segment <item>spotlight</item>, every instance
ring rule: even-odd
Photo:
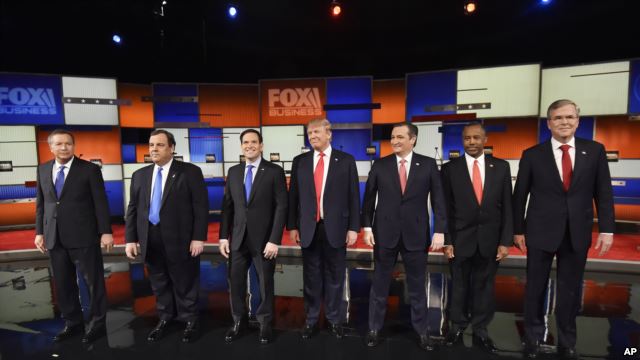
[[[337,17],[340,16],[341,12],[342,12],[340,3],[334,0],[330,5],[330,12],[333,17]]]
[[[540,3],[543,5],[547,5],[551,3],[551,0],[540,0]]]
[[[228,16],[231,18],[236,18],[238,12],[236,7],[232,5],[228,7]]]
[[[464,11],[466,15],[469,15],[474,14],[477,9],[477,4],[475,0],[466,0],[464,4]]]
[[[114,34],[112,38],[112,41],[117,44],[121,44],[122,39],[121,38],[118,34]]]

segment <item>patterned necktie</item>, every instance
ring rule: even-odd
[[[406,168],[405,165],[406,161],[407,160],[403,159],[400,161],[399,172],[399,177],[401,189],[402,194],[404,194],[406,188],[407,178]]]
[[[157,225],[160,221],[159,215],[162,199],[162,172],[163,168],[159,167],[157,173],[154,186],[152,195],[151,200],[149,212],[149,220],[153,225]]]
[[[479,167],[479,163],[477,159],[474,162],[473,169],[473,173],[472,180],[474,192],[477,200],[478,204],[481,204],[482,202],[483,191],[481,175]]]
[[[317,210],[316,221],[319,222],[321,218],[320,214],[321,208],[320,206],[321,202],[322,188],[323,184],[324,170],[324,163],[323,158],[325,155],[322,151],[319,154],[319,159],[316,166],[314,173],[314,179],[316,195]]]
[[[64,169],[66,168],[63,164],[59,169],[58,173],[57,173],[54,185],[56,192],[57,197],[60,198],[64,183],[65,179],[64,173]]]
[[[573,172],[572,168],[571,157],[569,153],[570,145],[565,144],[560,146],[560,148],[562,151],[562,175],[563,187],[565,191],[568,191],[571,183],[572,173]]]
[[[253,179],[253,175],[252,170],[254,166],[252,165],[248,165],[244,183],[245,189],[246,203],[248,204],[249,203],[249,199],[251,192],[252,185]]]

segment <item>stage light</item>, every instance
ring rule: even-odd
[[[235,18],[237,15],[237,8],[234,6],[232,5],[228,7],[228,14],[230,18]]]
[[[330,12],[333,17],[337,17],[340,16],[341,12],[342,12],[340,3],[334,0],[330,5]]]
[[[466,15],[469,15],[474,14],[477,9],[477,5],[476,1],[472,0],[466,0],[464,4],[464,11]]]
[[[540,0],[540,1],[542,5],[546,5],[552,2],[550,1],[552,0]]]
[[[112,41],[117,44],[121,44],[122,39],[121,38],[118,34],[114,34],[112,38]]]

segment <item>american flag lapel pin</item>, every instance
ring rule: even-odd
[[[337,163],[338,159],[338,158],[334,158],[334,159]]]
[[[495,166],[493,164],[489,164],[489,167],[493,168]]]
[[[580,152],[584,155],[588,154],[587,153],[587,152],[583,150],[583,151]]]
[[[174,173],[172,176],[172,178],[175,178],[176,174]]]
[[[420,166],[420,163],[416,162],[416,166]]]

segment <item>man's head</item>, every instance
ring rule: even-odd
[[[563,99],[555,101],[548,107],[547,114],[547,125],[551,133],[553,138],[562,143],[565,143],[571,140],[574,136],[579,124],[579,108],[574,102],[570,100]]]
[[[75,140],[72,133],[66,130],[62,129],[57,129],[50,133],[47,140],[50,148],[51,153],[54,155],[56,161],[61,164],[66,164],[73,157],[74,153]]]
[[[242,132],[240,136],[241,148],[243,154],[247,162],[253,162],[257,160],[261,156],[263,149],[263,139],[261,133],[254,129],[247,129]]]
[[[403,158],[407,156],[411,152],[412,152],[417,142],[418,128],[414,124],[408,123],[399,123],[394,125],[392,129],[391,140],[390,142],[392,147],[393,152],[398,156]]]
[[[168,132],[169,131],[159,129],[152,132],[149,139],[149,151],[151,159],[154,163],[160,166],[163,166],[173,158],[173,154],[175,150],[176,141],[172,133]]]
[[[486,131],[483,125],[479,123],[474,123],[465,126],[462,133],[463,143],[464,149],[467,154],[475,158],[479,157],[483,154],[485,145],[487,141]]]
[[[316,119],[309,122],[307,126],[307,134],[309,142],[315,151],[322,151],[326,150],[330,142],[332,137],[331,124],[327,119]]]

